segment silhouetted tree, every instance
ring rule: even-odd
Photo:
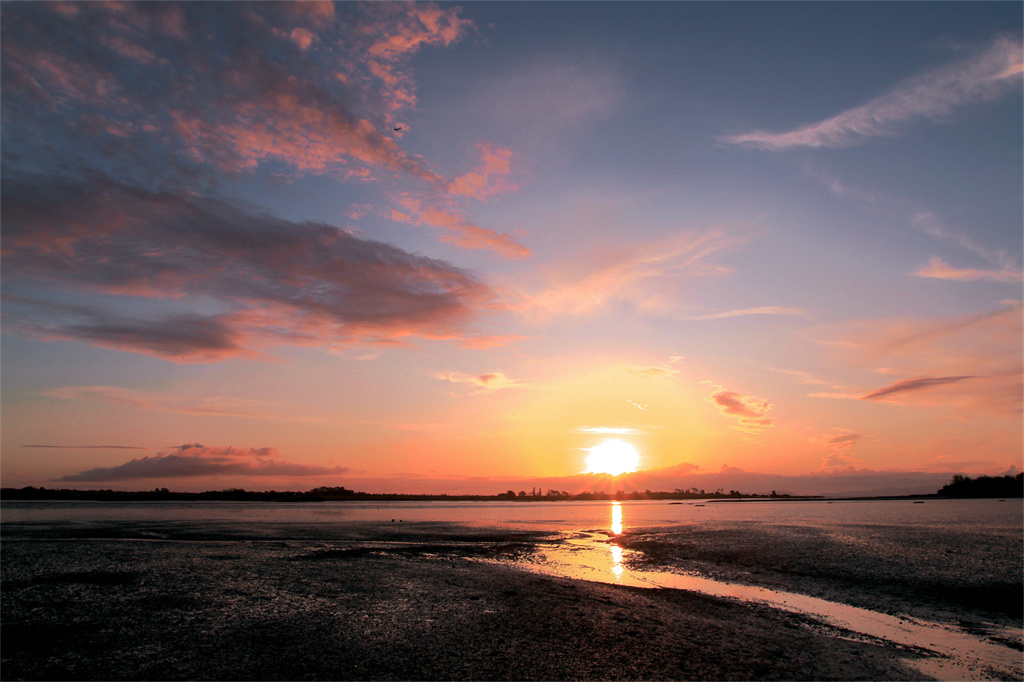
[[[1007,475],[997,477],[983,476],[973,479],[968,476],[958,474],[953,476],[952,481],[937,492],[938,496],[957,498],[1019,498],[1024,497],[1024,472],[1015,476]]]

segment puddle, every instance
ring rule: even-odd
[[[908,658],[907,663],[926,675],[941,680],[965,680],[1024,679],[1024,655],[1019,651],[967,632],[954,625],[926,621],[905,616],[894,616],[809,596],[735,583],[720,582],[698,575],[628,569],[625,559],[633,552],[607,542],[603,536],[591,533],[579,533],[558,544],[544,546],[533,561],[517,562],[522,568],[543,574],[643,588],[671,588],[758,603],[814,618],[825,624],[862,636],[881,640],[922,653],[924,657]],[[991,625],[991,634],[1007,640],[1020,642],[1024,631]]]

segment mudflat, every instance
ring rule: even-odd
[[[324,540],[210,538],[158,539],[7,537],[2,546],[0,677],[4,679],[386,680],[531,679],[872,680],[922,679],[904,660],[915,653],[878,642],[848,639],[805,618],[764,607],[677,590],[633,588],[538,575],[485,559],[531,552],[531,537],[470,534],[460,537],[375,538]]]

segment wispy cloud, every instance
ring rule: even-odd
[[[223,416],[253,419],[322,423],[323,418],[307,415],[290,415],[283,406],[260,400],[221,396],[203,396],[163,393],[99,385],[89,386],[72,386],[55,388],[42,392],[45,396],[65,400],[104,402],[141,409],[199,416]]]
[[[938,257],[932,257],[928,265],[914,272],[914,276],[926,278],[960,281],[977,281],[981,280],[1014,283],[1020,283],[1022,279],[1022,272],[1018,270],[986,270],[954,268]]]
[[[522,259],[530,256],[534,253],[506,233],[499,233],[495,230],[478,226],[466,219],[459,211],[447,206],[428,203],[423,200],[405,196],[398,202],[407,213],[397,212],[392,213],[392,218],[400,221],[426,225],[446,232],[440,239],[465,250],[490,250],[500,254],[509,259]]]
[[[789,375],[797,378],[798,381],[803,384],[825,385],[829,383],[808,372],[800,370],[789,370],[774,368],[768,368],[769,371]]]
[[[679,373],[679,370],[661,365],[652,365],[650,366],[629,366],[624,368],[624,371],[635,376],[646,379],[661,376],[671,376]]]
[[[871,392],[860,398],[864,400],[880,400],[896,394],[925,390],[976,378],[972,376],[949,376],[945,377],[923,377],[901,380],[890,385]]]
[[[99,467],[64,476],[55,480],[67,482],[100,482],[142,479],[166,479],[219,476],[274,477],[303,477],[342,474],[352,471],[346,467],[328,467],[299,464],[278,458],[277,450],[273,448],[260,448],[208,447],[196,443],[183,445],[168,453],[133,459],[123,464],[111,467]]]
[[[487,391],[520,386],[521,383],[511,379],[502,372],[496,372],[476,375],[459,372],[434,372],[432,377],[455,384],[464,384],[472,386],[481,391]]]
[[[845,429],[835,429],[842,432],[838,435],[832,434],[821,435],[811,438],[811,442],[828,446],[830,450],[824,459],[822,465],[822,470],[834,469],[842,467],[849,467],[854,463],[850,455],[850,451],[855,444],[864,438],[864,434],[855,433]]]
[[[36,444],[29,444],[20,446],[27,448],[62,449],[105,449],[142,450],[147,448],[134,446],[114,445],[58,445]]]
[[[899,377],[895,382],[875,390],[846,388],[833,392],[814,393],[814,397],[866,400],[907,405],[956,407],[957,415],[985,414],[1004,417],[1020,415],[1024,349],[1020,301],[1009,301],[1004,307],[978,314],[952,318],[917,318],[870,320],[846,323],[829,329],[821,341],[837,351],[840,358],[856,367]]]
[[[772,306],[758,307],[734,310],[718,313],[698,316],[691,319],[702,320],[721,319],[754,315],[770,315],[793,316],[802,317],[809,320],[810,316],[803,308]]]
[[[360,239],[327,224],[290,222],[227,201],[142,190],[108,180],[72,181],[32,177],[16,179],[3,177],[4,218],[4,282],[31,282],[51,289],[91,294],[98,303],[89,307],[50,304],[25,298],[4,310],[6,321],[45,338],[72,338],[183,362],[209,361],[252,352],[252,345],[271,343],[321,344],[388,341],[403,337],[448,338],[477,337],[466,328],[479,311],[493,302],[493,293],[467,273],[443,261],[411,254],[388,244]],[[157,318],[116,311],[115,303],[148,298]],[[209,301],[218,301],[217,312],[210,312]]]
[[[625,427],[603,427],[583,426],[573,430],[577,433],[581,433],[599,435],[637,435],[643,433],[637,429]]]
[[[688,280],[725,274],[729,270],[716,261],[721,254],[745,241],[745,237],[716,228],[702,232],[683,232],[669,239],[608,249],[577,258],[551,274],[549,286],[536,293],[510,287],[509,294],[516,301],[510,304],[516,309],[540,320],[562,315],[583,315],[593,313],[612,305],[625,304],[641,311],[659,314],[678,310],[684,297],[678,289]]]
[[[759,131],[722,137],[724,142],[773,151],[783,151],[795,148],[842,147],[854,145],[874,137],[895,135],[901,125],[918,119],[943,120],[955,110],[976,102],[991,100],[1011,91],[1020,84],[1022,69],[1022,47],[1020,41],[1000,37],[983,53],[900,83],[889,92],[859,106],[822,121],[782,133]]]

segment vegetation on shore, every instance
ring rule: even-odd
[[[695,488],[677,489],[671,492],[633,491],[571,493],[552,489],[545,491],[535,488],[530,491],[508,491],[492,495],[473,495],[374,493],[356,491],[341,487],[320,487],[306,491],[249,491],[242,489],[229,489],[194,493],[170,491],[166,488],[144,491],[52,489],[28,486],[23,488],[0,488],[0,499],[11,500],[161,501],[264,501],[287,502],[352,501],[506,501],[529,502],[543,501],[666,500],[704,499],[713,500],[781,500],[822,499],[822,496],[802,496],[772,492],[767,495],[718,490],[710,491]],[[997,477],[983,476],[973,479],[969,476],[955,475],[950,483],[931,496],[954,498],[1024,498],[1024,473]]]
[[[633,491],[571,493],[555,490],[508,491],[493,495],[474,495],[371,493],[356,491],[341,487],[320,487],[306,491],[249,491],[242,489],[231,489],[193,493],[170,491],[166,488],[144,491],[51,489],[30,487],[0,489],[0,500],[80,500],[103,501],[265,501],[288,502],[349,501],[520,501],[524,502],[547,501],[634,500],[731,499],[809,499],[805,497],[773,492],[769,495],[746,494],[736,490],[727,491],[720,490],[677,489],[672,492]]]
[[[1019,473],[1015,476],[1007,475],[997,477],[983,476],[973,479],[967,476],[955,475],[951,482],[938,491],[938,496],[956,498],[1024,498],[1024,473]]]

